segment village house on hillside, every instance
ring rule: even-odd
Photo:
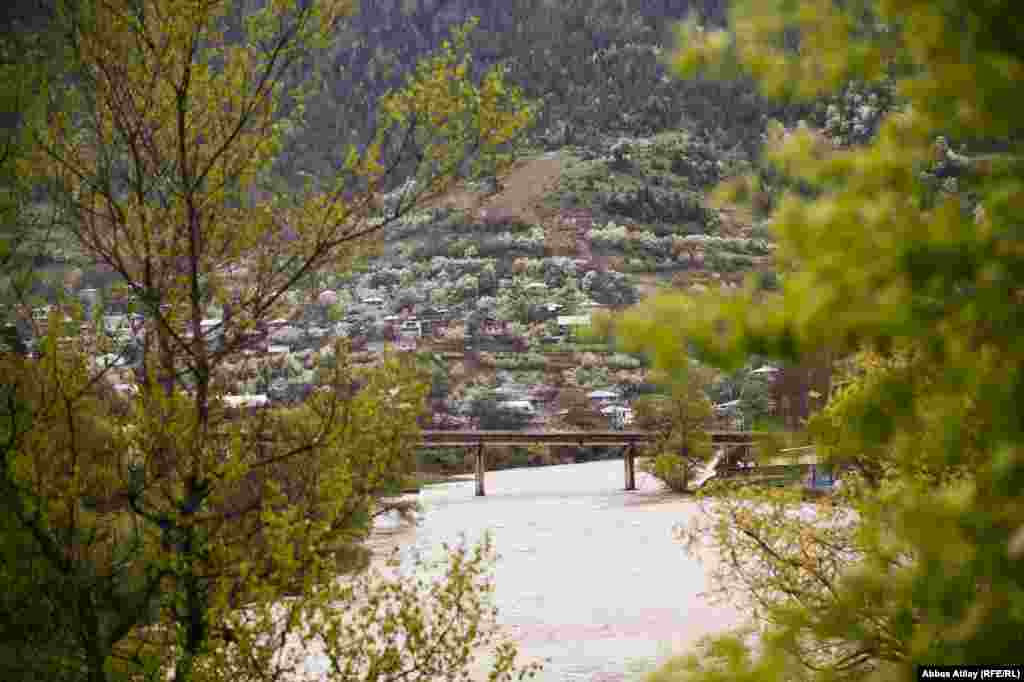
[[[479,330],[480,335],[493,336],[503,335],[508,333],[509,326],[507,321],[498,319],[491,317],[486,317],[481,323]]]

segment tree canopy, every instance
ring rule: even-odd
[[[648,350],[656,367],[681,372],[687,348],[728,369],[749,353],[792,361],[825,348],[843,355],[872,353],[814,425],[820,453],[834,463],[856,465],[844,479],[845,494],[831,503],[855,514],[856,524],[828,505],[789,520],[795,501],[748,493],[719,508],[718,524],[704,535],[739,559],[726,570],[733,597],[755,606],[762,628],[753,649],[749,632],[716,639],[697,657],[676,661],[659,673],[663,679],[914,679],[914,663],[981,664],[1008,660],[1024,643],[1024,505],[1024,423],[1019,406],[1024,395],[1021,221],[1024,175],[1019,108],[1024,72],[1024,43],[1006,24],[1011,2],[885,0],[839,3],[823,0],[764,2],[735,1],[728,31],[706,30],[694,23],[681,27],[677,67],[682,75],[750,73],[769,96],[808,99],[837,91],[851,83],[890,82],[895,99],[873,138],[841,147],[811,128],[776,132],[767,152],[777,171],[792,180],[770,217],[780,259],[790,270],[779,292],[764,299],[753,283],[740,295],[699,301],[672,295],[656,298],[620,326],[634,348]],[[960,151],[955,182],[936,193],[931,179],[939,165],[950,166],[947,139]],[[743,198],[752,185],[741,179],[722,191],[730,199]]]
[[[286,294],[312,272],[346,268],[374,246],[378,233],[423,201],[448,187],[471,158],[501,171],[509,143],[530,123],[533,109],[497,67],[473,78],[465,24],[382,100],[375,136],[361,145],[336,145],[336,175],[309,177],[304,187],[282,191],[273,167],[286,141],[303,124],[303,105],[317,78],[294,79],[315,52],[325,49],[354,9],[348,0],[273,0],[247,9],[239,28],[236,3],[226,0],[117,0],[57,3],[53,33],[72,54],[41,114],[18,128],[24,146],[13,159],[19,192],[41,197],[46,218],[80,260],[112,272],[128,311],[141,316],[141,389],[133,399],[113,395],[109,370],[90,361],[99,354],[125,355],[117,340],[92,333],[64,339],[67,315],[77,330],[80,312],[69,306],[52,310],[39,360],[4,355],[0,425],[4,590],[17,614],[32,615],[32,593],[44,604],[21,635],[5,623],[5,679],[173,680],[275,679],[301,664],[284,644],[320,640],[333,661],[329,675],[339,679],[464,676],[476,643],[499,644],[493,671],[498,678],[511,675],[516,650],[498,642],[487,597],[489,550],[452,549],[446,580],[435,585],[374,578],[344,589],[333,578],[366,565],[365,539],[376,516],[388,510],[411,467],[426,387],[412,364],[389,356],[372,368],[355,368],[340,343],[310,397],[298,408],[250,409],[229,400],[233,370],[244,363],[247,340],[275,317],[290,314]],[[396,201],[380,201],[400,165],[409,174]]]

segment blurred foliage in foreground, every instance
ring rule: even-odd
[[[490,596],[491,547],[452,548],[433,570],[439,579],[367,575],[367,540],[376,516],[406,508],[394,500],[410,472],[427,389],[411,362],[388,356],[371,369],[354,367],[343,343],[334,345],[330,366],[318,367],[316,391],[297,408],[249,409],[232,391],[231,376],[243,370],[251,337],[290,312],[285,298],[309,272],[354,268],[388,224],[452,185],[464,164],[480,161],[497,173],[507,163],[498,152],[529,124],[533,112],[498,68],[471,79],[466,35],[475,22],[469,21],[380,102],[380,126],[366,146],[332,145],[338,172],[279,193],[271,171],[287,140],[302,124],[302,105],[317,79],[292,86],[292,72],[329,47],[354,8],[351,0],[267,1],[244,16],[244,33],[232,34],[233,6],[225,0],[61,0],[53,6],[52,35],[71,54],[22,84],[25,103],[0,96],[0,110],[22,116],[0,165],[0,219],[14,223],[8,243],[34,255],[17,237],[43,227],[25,216],[28,199],[44,199],[46,221],[90,264],[104,266],[139,316],[139,365],[126,395],[102,355],[128,355],[100,333],[65,336],[81,329],[81,308],[51,309],[39,357],[0,356],[0,679],[9,680],[235,682],[292,679],[467,679],[479,650],[492,650],[491,680],[532,672],[515,664],[516,647],[499,635]],[[381,214],[380,190],[395,181],[397,160],[408,160],[407,190]],[[0,33],[0,75],[17,71],[19,51]],[[321,653],[321,671],[306,665]],[[9,271],[0,251],[0,276]]]
[[[881,0],[834,4],[831,0],[737,1],[731,14],[731,32],[706,32],[694,24],[683,26],[677,64],[681,74],[746,72],[758,78],[766,95],[807,99],[845,88],[850,82],[893,83],[896,103],[870,141],[845,148],[808,129],[773,135],[768,151],[779,172],[793,180],[771,218],[783,263],[794,270],[773,300],[756,302],[754,292],[708,302],[668,296],[650,302],[619,327],[634,349],[648,350],[656,367],[682,373],[688,348],[727,369],[752,352],[789,361],[824,348],[846,355],[862,353],[852,378],[811,425],[821,455],[851,467],[839,494],[823,505],[802,505],[786,493],[730,493],[711,503],[699,524],[681,530],[688,540],[707,542],[725,553],[717,571],[719,593],[753,607],[754,627],[709,640],[697,655],[672,661],[652,678],[660,680],[914,680],[914,663],[974,664],[1006,662],[1024,645],[1024,423],[1020,406],[1024,397],[1022,212],[1024,173],[1020,152],[1024,43],[1006,21],[1011,2]],[[948,159],[947,137],[963,151],[950,191],[932,192],[936,154]],[[742,199],[742,180],[722,191]]]

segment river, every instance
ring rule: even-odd
[[[487,497],[476,497],[472,478],[424,488],[419,497],[424,513],[415,529],[396,529],[387,540],[405,548],[435,553],[443,542],[458,542],[461,535],[473,542],[490,530],[500,557],[494,570],[499,619],[517,641],[525,660],[546,660],[539,682],[599,680],[605,682],[636,679],[672,654],[684,651],[703,635],[721,630],[738,622],[736,611],[709,603],[700,593],[707,588],[707,567],[686,554],[672,535],[673,526],[697,513],[693,502],[666,493],[658,481],[638,471],[636,491],[624,492],[623,461],[611,460],[590,463],[488,472],[486,478]]]

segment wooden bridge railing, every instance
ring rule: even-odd
[[[541,432],[519,431],[456,431],[426,430],[422,433],[422,447],[476,447],[475,475],[477,496],[485,496],[484,477],[486,466],[484,451],[485,445],[518,446],[533,444],[591,446],[626,446],[624,461],[626,490],[635,490],[635,467],[636,445],[654,441],[657,434],[647,431],[555,431]],[[759,438],[765,438],[767,434],[756,432],[726,431],[710,431],[712,445],[747,445],[755,443]]]

